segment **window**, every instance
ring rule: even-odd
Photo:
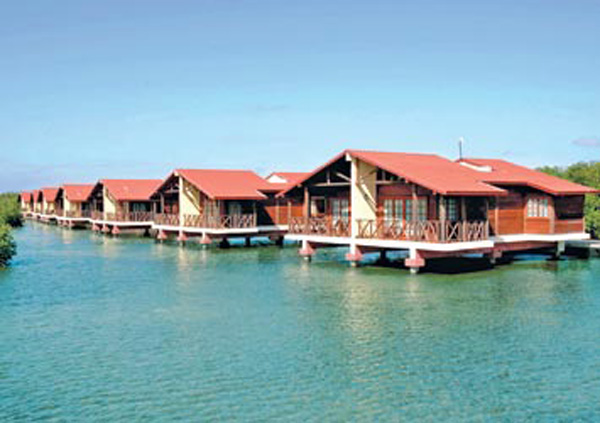
[[[458,202],[456,198],[447,198],[446,201],[446,206],[447,220],[452,221],[457,221],[459,220],[458,215]]]
[[[383,204],[384,220],[389,223],[398,222],[402,222],[404,217],[403,200],[393,199],[386,199]]]
[[[228,203],[228,214],[231,215],[241,215],[242,213],[242,205],[238,202],[233,201]]]
[[[385,222],[391,223],[395,222],[412,221],[413,217],[413,199],[385,199],[383,202],[383,217]],[[428,219],[428,202],[427,198],[419,198],[417,201],[416,220],[425,221]]]
[[[331,199],[331,211],[334,222],[341,221],[348,222],[349,218],[349,199]]]
[[[428,205],[427,199],[423,198],[418,200],[418,212],[417,219],[420,221],[426,221],[427,219],[427,203]]]
[[[549,209],[549,202],[547,198],[535,197],[529,197],[527,204],[527,217],[536,218],[534,217],[543,218],[547,218],[549,215],[548,207]]]

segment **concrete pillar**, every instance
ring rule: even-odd
[[[300,248],[299,253],[305,260],[310,261],[315,253],[315,249],[313,245],[309,242],[307,240],[303,240],[302,243],[301,250]]]
[[[251,245],[251,237],[245,237],[245,247],[250,247]]]
[[[494,266],[498,263],[497,262],[503,255],[502,251],[498,250],[494,250],[485,256],[488,258],[491,265]]]
[[[182,246],[186,244],[185,243],[188,239],[184,231],[180,231],[178,235],[177,240]]]
[[[363,254],[360,248],[360,247],[355,244],[351,244],[350,247],[350,252],[346,254],[346,258],[350,263],[352,267],[357,267],[359,263],[363,258]]]
[[[559,260],[564,252],[565,252],[565,242],[563,241],[561,241],[557,243],[555,251],[554,250],[552,259],[557,260]]]
[[[411,274],[417,274],[421,268],[425,266],[425,260],[421,252],[415,248],[411,248],[409,252],[409,258],[405,259],[405,266],[410,269]]]
[[[163,230],[159,230],[157,236],[157,240],[162,242],[163,241],[167,239],[167,235],[166,234]]]

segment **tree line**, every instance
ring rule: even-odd
[[[600,162],[580,162],[567,167],[549,166],[545,166],[537,169],[545,173],[598,189],[600,189]],[[585,207],[585,214],[587,230],[591,233],[594,238],[600,237],[600,196],[595,194],[586,196]]]
[[[12,235],[12,228],[17,227],[22,225],[22,219],[20,211],[20,206],[18,202],[18,194],[5,193],[0,195],[0,268],[6,267],[9,263],[16,253],[16,244]]]

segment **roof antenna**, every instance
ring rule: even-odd
[[[458,143],[459,149],[459,161],[462,161],[463,159],[463,151],[464,137],[459,137]]]

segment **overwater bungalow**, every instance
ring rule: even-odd
[[[33,207],[32,196],[33,196],[32,192],[21,192],[18,197],[18,199],[20,206],[21,212],[24,217],[29,217],[32,212],[33,214]]]
[[[550,248],[556,255],[562,253],[566,241],[575,241],[590,238],[585,232],[584,211],[584,195],[598,191],[501,160],[466,159],[455,162],[436,155],[350,150],[346,150],[300,180],[282,194],[287,198],[303,202],[303,216],[290,219],[288,238],[302,243],[300,254],[309,258],[322,246],[346,246],[350,249],[346,257],[353,265],[362,260],[365,253],[379,252],[384,260],[387,251],[407,251],[405,265],[415,273],[431,259],[484,253],[493,262],[507,252]]]
[[[39,194],[39,198],[41,202],[40,220],[48,222],[52,221],[56,219],[57,206],[56,201],[59,188],[52,187],[47,187],[41,189]]]
[[[102,179],[94,186],[86,200],[89,204],[92,228],[94,230],[117,235],[124,229],[142,229],[147,230],[151,228],[154,214],[155,202],[151,197],[163,180],[158,179]]]
[[[39,190],[33,190],[32,193],[31,201],[32,215],[34,218],[39,218],[39,214],[41,213],[42,208],[41,191]]]
[[[57,219],[59,224],[70,227],[80,226],[84,226],[88,224],[91,218],[91,212],[90,203],[87,201],[95,185],[93,184],[64,184],[59,189],[57,196]]]
[[[289,218],[301,214],[301,205],[293,200],[275,196],[289,185],[286,180],[272,184],[250,170],[177,169],[170,174],[158,188],[152,197],[158,202],[154,225],[160,239],[166,239],[169,234],[176,235],[179,241],[185,241],[192,236],[199,237],[202,244],[210,244],[214,240],[220,240],[223,246],[228,245],[229,238],[245,238],[248,245],[252,237],[265,236],[282,241],[282,236],[286,232]]]

